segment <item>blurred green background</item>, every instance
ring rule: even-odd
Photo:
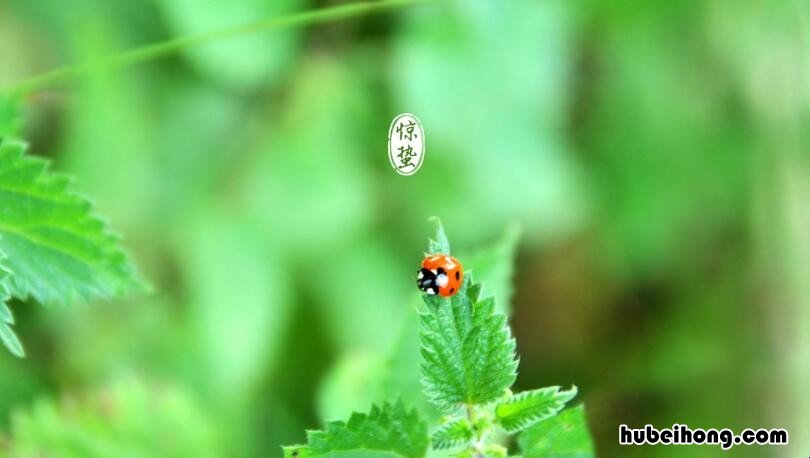
[[[426,217],[440,215],[454,246],[471,257],[514,252],[512,319],[521,359],[518,389],[575,383],[580,387],[599,456],[706,457],[723,455],[719,447],[618,447],[618,424],[705,427],[788,427],[790,447],[736,447],[727,456],[805,457],[810,451],[810,160],[809,2],[805,1],[636,2],[459,0],[423,5],[337,23],[251,35],[186,50],[175,56],[117,71],[90,72],[67,86],[38,91],[27,96],[22,131],[34,154],[52,158],[112,223],[154,291],[120,300],[52,310],[27,303],[13,304],[29,357],[19,360],[0,350],[0,443],[37,456],[281,456],[279,445],[304,441],[304,431],[397,392],[416,403],[413,319],[413,275],[432,229]],[[0,0],[0,88],[47,69],[159,40],[343,2],[307,0],[235,0],[203,3],[189,0]],[[387,125],[400,112],[415,113],[424,123],[428,153],[417,175],[403,178],[392,172],[386,154]],[[509,266],[483,276],[509,278]]]

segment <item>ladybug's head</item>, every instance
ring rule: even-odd
[[[448,279],[445,270],[440,267],[436,269],[421,268],[417,274],[417,286],[423,291],[430,295],[438,294],[440,288],[447,285]]]

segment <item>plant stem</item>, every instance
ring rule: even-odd
[[[476,421],[474,415],[473,408],[472,404],[466,403],[465,407],[467,419],[473,429],[473,436],[470,443],[470,449],[473,453],[473,458],[485,458],[484,454],[481,451],[478,446],[478,444],[481,438],[480,432],[476,430]]]
[[[93,61],[64,66],[27,78],[2,91],[12,95],[22,95],[61,82],[67,81],[92,70],[122,67],[157,59],[177,52],[186,48],[222,39],[263,31],[297,27],[332,22],[396,9],[436,0],[382,0],[378,1],[364,1],[265,19],[250,23],[225,28],[199,34],[176,38],[143,46],[102,57]]]

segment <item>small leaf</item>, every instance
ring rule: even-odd
[[[443,425],[433,434],[431,439],[433,448],[437,450],[454,448],[469,442],[472,437],[472,429],[469,422],[466,418],[462,418]]]
[[[591,458],[595,456],[593,445],[587,426],[583,404],[563,411],[557,415],[539,422],[521,434],[517,440],[524,458]]]
[[[6,284],[10,276],[10,274],[3,264],[5,260],[0,251],[0,339],[9,351],[17,357],[24,357],[25,355],[22,345],[11,327],[14,323],[13,315],[6,302],[10,298]]]
[[[407,411],[402,401],[395,404],[385,403],[382,408],[374,406],[368,414],[354,412],[347,422],[337,421],[327,423],[324,431],[308,431],[308,445],[298,445],[283,448],[285,456],[299,458],[328,456],[332,458],[345,457],[384,458],[382,457],[421,458],[425,456],[428,445],[428,435],[426,423],[420,419],[415,410]]]
[[[424,391],[429,400],[445,412],[452,413],[462,404],[484,404],[498,399],[515,381],[517,365],[515,350],[516,344],[506,323],[506,316],[494,312],[494,298],[480,299],[481,285],[472,283],[471,277],[467,274],[459,292],[450,298],[428,295],[423,296],[429,312],[421,314],[421,369]]]
[[[576,385],[569,390],[561,390],[561,386],[554,386],[523,392],[510,397],[496,406],[496,422],[502,426],[507,432],[513,433],[521,431],[533,425],[538,422],[555,415],[564,408],[565,404],[576,396],[577,392]]]
[[[450,254],[450,245],[441,220],[437,217],[431,217],[430,220],[434,222],[437,226],[435,239],[430,239],[429,241],[428,254]]]
[[[466,269],[483,283],[482,294],[498,298],[496,311],[509,315],[511,310],[511,301],[513,293],[512,281],[518,241],[520,237],[520,229],[514,224],[505,229],[501,236],[483,248],[475,251],[465,258],[464,264]]]
[[[21,343],[16,335],[10,325],[13,324],[13,318],[11,318],[10,311],[4,302],[0,306],[0,313],[8,313],[9,320],[0,321],[0,339],[9,351],[14,355],[21,358],[25,356],[25,353]]]
[[[6,283],[12,296],[23,299],[30,296],[44,304],[65,304],[77,299],[115,296],[130,288],[137,286],[132,266],[120,247],[117,237],[108,232],[104,222],[90,215],[91,203],[68,190],[69,178],[48,171],[48,161],[24,155],[25,144],[6,140],[0,146],[0,199],[3,203],[3,217],[0,223],[0,250],[7,256],[5,264],[13,274]]]

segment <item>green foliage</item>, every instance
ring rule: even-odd
[[[564,408],[566,403],[575,397],[577,393],[577,388],[573,387],[569,390],[563,390],[558,386],[554,386],[523,392],[512,396],[501,402],[495,407],[496,422],[508,432],[512,433],[521,431],[540,421],[555,415]]]
[[[6,285],[7,278],[11,275],[3,264],[4,259],[0,253],[0,339],[9,351],[16,356],[20,357],[24,357],[24,350],[18,338],[11,327],[14,323],[13,315],[6,302],[10,297]]]
[[[562,411],[560,414],[541,421],[521,434],[517,441],[525,458],[591,458],[595,455],[593,446],[586,422],[584,406],[579,405]]]
[[[59,401],[41,400],[28,409],[13,413],[9,438],[0,438],[0,456],[22,457],[47,456],[66,458],[144,457],[199,458],[223,456],[215,427],[207,417],[205,409],[201,408],[190,395],[174,386],[148,383],[139,379],[127,378],[85,395],[65,397]]]
[[[442,410],[452,414],[461,405],[484,404],[498,399],[516,379],[517,361],[515,355],[515,342],[506,323],[506,316],[495,313],[495,303],[493,298],[480,299],[481,286],[472,282],[471,276],[467,273],[459,293],[449,298],[432,295],[423,296],[428,312],[421,314],[422,333],[422,368],[424,391],[428,398]]]
[[[460,291],[450,298],[423,294],[425,309],[419,312],[422,392],[429,401],[445,414],[434,428],[430,440],[433,450],[453,450],[457,457],[505,457],[508,450],[494,439],[497,426],[512,435],[553,417],[578,393],[575,386],[567,391],[555,386],[513,395],[509,390],[517,375],[516,344],[506,323],[506,316],[496,311],[494,297],[481,298],[482,284],[473,282],[469,270]],[[354,450],[353,456],[391,456],[390,447],[408,442],[391,437],[391,432],[371,420],[380,414],[376,408],[370,415],[354,414],[348,423],[338,422],[328,424],[325,432],[309,432],[309,446],[286,447],[286,457],[332,456],[339,451]],[[405,378],[393,385],[408,393],[408,376],[417,360],[407,357],[404,346],[411,343],[406,333],[397,345],[387,365],[359,359],[360,365],[345,366],[346,375],[341,379],[355,386],[356,391],[380,390],[379,386],[360,376],[368,373],[366,368],[379,365],[391,372],[391,379]],[[517,232],[511,229],[496,247],[485,255],[479,256],[476,266],[486,271],[487,261],[501,265],[504,256],[511,258]],[[436,236],[430,240],[427,254],[450,253],[450,245],[441,223],[437,218]],[[500,265],[488,272],[501,271],[497,283],[508,283],[512,268]],[[409,440],[421,444],[427,441],[425,429],[414,430]],[[374,455],[363,455],[359,450],[374,450]],[[423,456],[417,455],[398,452],[400,456]],[[408,401],[419,404],[412,394]],[[500,284],[496,290],[501,291],[506,288]],[[404,330],[410,329],[406,320]],[[389,450],[385,455],[378,450]]]
[[[387,267],[391,254],[372,256],[381,249],[363,240],[358,251],[353,243],[349,248],[353,255],[361,258],[361,262],[353,262],[340,256],[333,257],[335,264],[342,266],[334,274],[322,279],[322,285],[343,280],[344,289],[335,293],[344,292],[341,307],[328,317],[330,326],[345,320],[345,332],[364,342],[368,349],[362,352],[353,351],[345,355],[336,363],[322,384],[319,396],[319,413],[324,418],[334,418],[367,405],[400,396],[407,404],[415,407],[429,420],[437,420],[441,415],[421,393],[420,372],[412,369],[420,365],[420,316],[414,311],[423,306],[423,301],[410,282],[401,282],[402,277],[412,272],[395,271]],[[454,251],[455,255],[464,261],[465,270],[473,272],[476,280],[482,282],[482,294],[498,297],[495,310],[502,311],[504,304],[501,298],[511,296],[513,267],[519,231],[516,226],[509,226],[501,235],[474,249]],[[368,296],[365,288],[350,294],[353,284],[348,280],[355,267],[375,266],[365,275],[373,281],[386,286],[381,298]],[[391,328],[385,324],[396,321],[391,345]],[[398,302],[387,304],[402,296],[407,306]],[[400,294],[397,287],[405,284],[406,290]],[[379,307],[366,307],[368,303],[379,303]],[[437,248],[434,240],[433,252],[449,248]],[[383,312],[385,318],[377,318]]]
[[[197,69],[220,82],[239,89],[249,90],[270,80],[276,80],[282,71],[293,58],[300,30],[293,28],[284,30],[279,30],[272,34],[257,34],[218,41],[185,50],[184,54]],[[205,8],[200,8],[198,3],[192,0],[162,0],[156,3],[161,7],[170,26],[176,35],[188,35],[204,33],[230,26],[252,22],[260,18],[277,17],[300,10],[305,3],[301,0],[281,0],[269,2],[260,0],[244,0],[236,2],[217,2]]]
[[[437,295],[423,295],[428,312],[420,314],[421,327],[422,381],[427,398],[444,412],[451,413],[462,405],[484,404],[500,397],[516,379],[517,362],[515,352],[515,342],[506,323],[506,317],[495,312],[494,298],[480,299],[481,285],[472,281],[471,274],[467,272],[459,292],[448,299]],[[450,246],[442,225],[439,221],[435,239],[429,241],[429,254],[449,253]]]
[[[386,458],[420,458],[424,456],[428,448],[427,426],[415,410],[408,411],[401,401],[394,404],[386,403],[380,408],[374,405],[368,414],[354,412],[347,422],[335,421],[327,423],[324,431],[308,431],[308,445],[284,447],[285,457],[326,457],[337,458],[341,457]]]
[[[506,452],[500,445],[487,443],[496,424],[509,433],[519,432],[538,422],[556,415],[577,394],[577,389],[561,390],[559,386],[550,387],[513,395],[508,390],[517,377],[516,344],[506,323],[506,316],[495,311],[494,298],[481,299],[481,285],[473,282],[468,273],[459,292],[450,298],[428,295],[422,296],[428,310],[420,314],[423,388],[427,398],[450,416],[433,435],[433,448],[440,449],[466,446],[462,453],[471,456],[478,454],[501,456]],[[449,250],[449,243],[440,222],[436,238],[445,244],[439,248]],[[438,245],[431,240],[429,248],[434,253]],[[458,413],[461,406],[464,410],[460,417]]]
[[[1,143],[3,138],[11,136],[17,133],[20,123],[20,109],[19,105],[14,98],[0,94],[0,141]]]
[[[434,222],[437,226],[435,238],[429,239],[428,244],[428,254],[451,254],[449,241],[440,220],[436,216],[429,219]]]
[[[511,312],[511,303],[513,292],[513,285],[512,280],[518,242],[521,231],[513,225],[506,228],[500,236],[491,243],[464,256],[465,265],[482,283],[482,295],[497,297],[496,310],[508,316]]]
[[[391,75],[394,101],[401,107],[418,107],[418,115],[428,130],[430,147],[453,165],[451,170],[434,178],[444,183],[453,180],[454,198],[433,199],[431,209],[479,231],[496,230],[502,221],[518,218],[526,228],[552,232],[576,221],[582,211],[576,187],[576,170],[568,158],[555,127],[566,120],[570,62],[566,60],[565,51],[573,23],[567,2],[554,1],[512,0],[512,8],[504,9],[498,1],[442,2],[431,8],[409,10],[403,16],[402,31],[393,42],[393,68],[402,69]],[[530,56],[544,56],[541,66]],[[451,117],[446,111],[449,106],[457,108]],[[428,152],[428,162],[439,158]],[[459,196],[473,196],[462,203]],[[477,126],[472,136],[469,126]],[[430,139],[441,139],[441,145]],[[514,60],[513,55],[525,56]]]
[[[438,450],[445,449],[454,448],[469,442],[473,436],[472,428],[468,419],[461,418],[454,421],[449,422],[441,426],[431,437],[431,441],[433,448]]]
[[[25,144],[7,140],[0,143],[0,199],[3,203],[3,219],[0,223],[0,255],[4,256],[4,273],[1,281],[5,294],[22,299],[31,297],[43,304],[68,304],[80,299],[115,296],[130,288],[137,286],[132,266],[120,247],[117,237],[108,232],[103,221],[90,215],[90,202],[70,191],[68,177],[47,171],[48,161],[24,155]],[[3,307],[3,341],[14,354],[21,355],[23,351],[8,327],[13,321],[7,307]]]
[[[598,2],[469,0],[411,3],[384,15],[328,19],[307,10],[329,2],[237,0],[201,7],[187,0],[146,2],[118,0],[12,0],[0,5],[0,87],[24,87],[23,111],[0,95],[0,137],[20,139],[21,127],[56,170],[78,177],[77,186],[125,236],[160,292],[149,298],[101,307],[56,307],[46,310],[12,299],[4,309],[0,327],[17,331],[32,359],[19,361],[0,348],[0,418],[35,398],[94,385],[111,374],[128,371],[159,373],[201,393],[230,412],[206,412],[240,444],[273,456],[282,442],[299,441],[314,418],[338,418],[400,395],[437,429],[440,416],[420,392],[419,316],[412,309],[424,306],[410,278],[421,254],[424,215],[441,214],[451,232],[454,253],[508,317],[510,283],[501,288],[485,268],[496,265],[478,257],[507,220],[521,223],[519,292],[514,297],[520,368],[517,384],[528,389],[577,382],[584,396],[598,390],[605,423],[641,402],[650,420],[676,418],[740,428],[771,418],[810,432],[807,357],[808,339],[808,239],[803,212],[810,197],[807,128],[807,2]],[[276,14],[283,4],[316,19],[290,27],[262,29],[183,47],[178,54],[126,60],[123,67],[108,67],[105,55],[231,24]],[[425,165],[416,176],[401,178],[389,169],[381,144],[393,115],[411,111],[424,122],[429,147]],[[627,456],[609,428],[600,428],[599,456]],[[60,63],[77,62],[84,70],[42,80],[36,73]],[[674,456],[684,450],[644,447],[644,456]],[[761,393],[763,384],[773,388],[770,402],[738,402]],[[717,449],[697,447],[687,452],[696,458],[717,456]],[[208,224],[227,217],[228,237]],[[810,451],[810,433],[789,446]],[[335,386],[324,374],[353,381]],[[282,45],[295,32],[302,45]],[[228,448],[228,456],[257,456]],[[512,268],[512,256],[496,261]]]

